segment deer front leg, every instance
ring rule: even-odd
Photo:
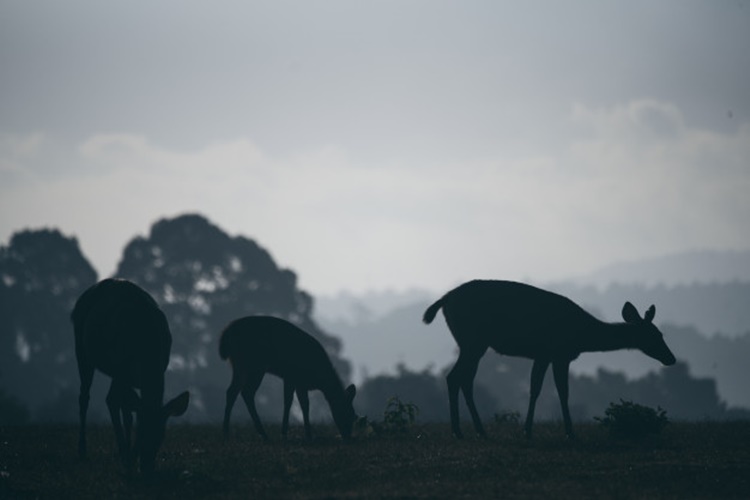
[[[532,429],[536,402],[540,393],[546,372],[550,361],[538,359],[533,362],[531,376],[529,405],[525,425],[525,434],[528,440],[532,438]]]
[[[307,390],[298,388],[296,391],[298,400],[302,411],[305,434],[308,441],[312,439],[311,429],[310,425],[309,416],[309,399]]]
[[[119,450],[119,454],[121,459],[128,470],[132,468],[131,454],[126,442],[121,419],[121,412],[123,408],[123,390],[114,379],[108,393],[106,400],[113,426]]]
[[[78,442],[79,456],[82,459],[86,459],[87,455],[86,430],[87,413],[90,397],[90,390],[92,383],[94,372],[94,368],[86,365],[79,361],[80,388],[79,401],[79,444]],[[78,353],[79,360],[83,357]]]
[[[553,362],[553,374],[559,397],[563,416],[566,434],[568,438],[573,439],[574,435],[572,425],[568,404],[569,388],[569,367],[570,361],[564,361]]]
[[[248,382],[244,387],[241,392],[243,399],[250,414],[257,432],[265,442],[269,439],[263,427],[261,421],[256,409],[254,401],[254,397],[262,381],[264,373],[250,375]]]
[[[285,440],[287,436],[289,423],[289,419],[290,409],[293,402],[294,393],[295,389],[293,384],[290,382],[285,380],[283,386],[283,390],[284,394],[283,399],[283,406],[282,431],[282,438]]]
[[[237,397],[239,394],[244,384],[244,378],[236,368],[233,372],[232,380],[226,392],[226,400],[223,424],[223,433],[225,440],[229,434],[229,425],[231,413]]]

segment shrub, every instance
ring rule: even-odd
[[[507,411],[500,413],[495,413],[494,417],[495,423],[502,424],[519,424],[521,420],[521,416],[520,412],[516,411]]]
[[[666,426],[669,421],[666,415],[666,411],[659,407],[655,409],[620,399],[620,403],[611,403],[605,411],[605,417],[594,417],[595,420],[599,422],[610,431],[610,434],[621,437],[637,438],[652,434],[658,434]]]
[[[419,412],[419,408],[415,404],[402,402],[396,395],[388,399],[383,419],[383,426],[386,431],[404,432],[413,425]]]

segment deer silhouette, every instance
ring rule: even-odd
[[[566,297],[525,284],[507,281],[490,281],[474,280],[461,285],[447,293],[424,311],[423,322],[430,324],[441,307],[450,331],[459,346],[459,357],[447,377],[452,431],[458,438],[462,437],[458,411],[458,392],[462,390],[477,433],[481,436],[486,435],[473,399],[473,382],[480,359],[489,347],[501,354],[532,359],[529,407],[525,422],[525,435],[531,439],[535,406],[548,367],[551,363],[560,402],[567,436],[573,438],[573,431],[568,406],[568,380],[570,363],[582,353],[636,348],[665,365],[675,364],[675,358],[663,339],[663,335],[652,322],[655,315],[655,306],[651,306],[642,318],[630,302],[626,302],[622,310],[623,323],[607,323],[597,319]]]
[[[221,335],[219,350],[221,359],[229,359],[233,372],[231,382],[226,392],[226,402],[223,425],[224,436],[228,436],[230,415],[237,396],[241,392],[257,432],[264,440],[268,440],[255,406],[254,397],[266,373],[270,373],[283,379],[284,391],[284,405],[282,425],[282,437],[287,438],[289,412],[295,392],[302,410],[306,439],[311,439],[308,390],[321,390],[329,404],[331,412],[342,438],[347,439],[351,436],[352,426],[357,417],[352,405],[356,390],[353,384],[345,389],[329,358],[321,344],[306,332],[285,320],[268,316],[249,316],[235,320],[226,327]]]
[[[156,454],[163,440],[168,416],[180,416],[187,410],[190,394],[186,391],[163,406],[164,374],[168,364],[172,339],[167,319],[154,300],[148,293],[133,283],[125,280],[106,279],[90,287],[79,297],[71,314],[75,335],[75,348],[80,379],[79,414],[80,419],[79,438],[79,456],[86,459],[86,418],[94,372],[98,370],[111,378],[111,385],[106,400],[114,429],[120,455],[129,473],[132,469],[135,459],[139,459],[141,472],[146,476],[153,474]],[[135,444],[131,449],[131,433],[134,412],[137,416]],[[140,397],[135,390],[140,389]]]

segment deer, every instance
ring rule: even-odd
[[[163,441],[168,417],[184,415],[189,403],[189,392],[185,391],[164,405],[164,375],[169,361],[172,339],[167,319],[151,295],[134,283],[120,279],[105,279],[87,289],[78,299],[71,314],[75,338],[75,351],[80,379],[79,416],[80,421],[78,449],[80,458],[87,459],[86,420],[92,382],[96,369],[110,377],[111,383],[106,399],[121,459],[130,475],[135,461],[139,462],[141,473],[146,477],[153,476],[156,455]],[[137,418],[135,442],[131,448],[131,432],[134,412]]]
[[[509,281],[475,280],[463,284],[448,292],[426,309],[422,319],[425,324],[431,324],[440,308],[451,333],[459,347],[459,357],[447,376],[452,433],[458,438],[463,438],[459,423],[458,394],[462,391],[477,434],[482,437],[486,436],[473,399],[473,383],[480,360],[489,347],[500,354],[532,359],[529,405],[524,428],[526,438],[531,438],[535,407],[548,368],[551,363],[561,407],[567,438],[574,438],[568,403],[569,389],[568,384],[570,363],[584,352],[600,352],[624,349],[637,349],[666,366],[673,365],[677,360],[664,341],[663,335],[653,323],[656,310],[652,304],[642,318],[631,302],[626,302],[622,310],[623,323],[607,323],[596,318],[568,298],[527,284]]]
[[[231,322],[221,333],[219,351],[221,359],[230,361],[233,376],[226,392],[226,402],[223,424],[223,431],[225,438],[229,435],[230,414],[237,397],[240,392],[253,421],[255,429],[264,441],[268,439],[255,406],[255,395],[266,373],[280,377],[283,381],[283,401],[282,438],[286,440],[288,430],[290,409],[295,392],[302,411],[306,440],[312,440],[309,418],[309,390],[320,390],[328,402],[333,419],[343,440],[351,438],[352,428],[357,416],[353,408],[353,400],[356,394],[356,387],[352,384],[345,388],[322,345],[304,330],[285,320],[270,316],[247,316]]]

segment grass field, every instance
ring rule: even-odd
[[[138,477],[127,478],[114,453],[114,437],[110,426],[89,428],[90,459],[84,463],[77,459],[77,427],[0,427],[0,498],[272,498],[314,498],[335,497],[386,498],[401,497],[460,498],[750,498],[750,423],[672,423],[659,436],[637,441],[614,440],[598,424],[576,426],[577,440],[567,441],[559,424],[536,424],[534,440],[527,442],[517,424],[489,424],[490,439],[469,438],[458,441],[450,435],[448,424],[418,425],[403,434],[370,435],[344,444],[330,427],[315,425],[313,442],[304,441],[301,428],[293,428],[287,443],[280,440],[278,427],[267,426],[272,438],[268,443],[261,442],[251,427],[237,424],[229,441],[223,441],[219,426],[171,426],[158,458],[156,479],[148,483]]]

